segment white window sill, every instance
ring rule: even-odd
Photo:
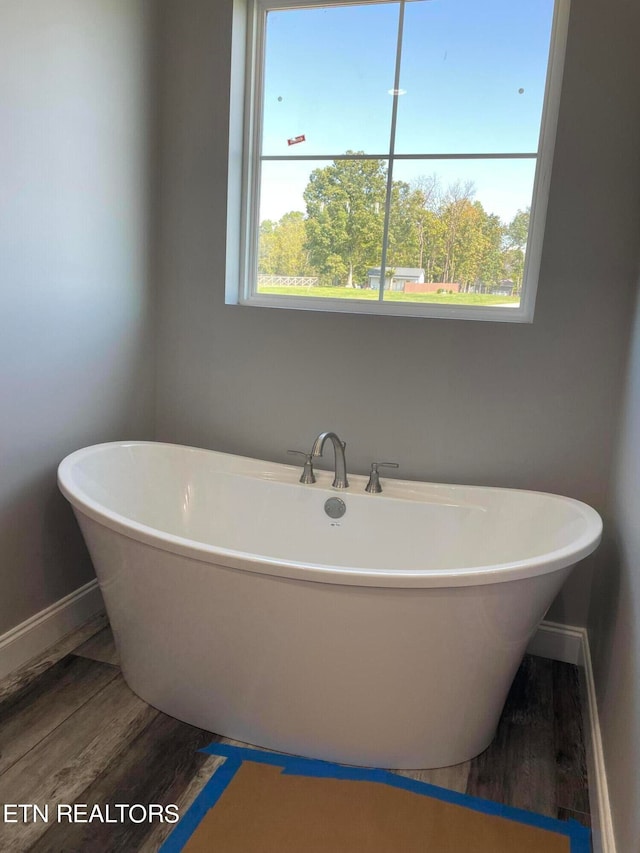
[[[522,305],[500,306],[446,305],[430,303],[408,303],[388,302],[366,299],[338,299],[318,297],[290,297],[279,295],[255,294],[239,300],[239,304],[246,306],[285,309],[374,315],[487,321],[498,322],[527,323],[533,322],[533,311]]]

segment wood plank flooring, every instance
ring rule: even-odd
[[[0,803],[72,804],[177,803],[183,815],[222,759],[198,753],[198,749],[215,740],[237,743],[172,719],[147,705],[128,689],[120,672],[110,631],[99,619],[0,684]],[[589,803],[580,697],[579,670],[573,666],[527,655],[520,668],[506,704],[496,738],[485,752],[466,764],[436,770],[400,771],[402,775],[562,819],[571,817],[589,826]],[[33,851],[40,853],[134,853],[155,853],[173,826],[161,823],[73,824],[37,821],[2,823],[0,813],[0,850],[6,853]]]

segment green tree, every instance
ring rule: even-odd
[[[442,261],[444,249],[445,226],[438,212],[441,204],[441,192],[439,180],[435,173],[428,176],[421,176],[413,181],[412,188],[420,206],[416,220],[416,226],[418,237],[418,248],[417,267],[425,270],[425,281],[434,283],[442,274]]]
[[[516,286],[516,292],[520,292],[522,287],[526,249],[528,237],[530,217],[530,208],[524,210],[518,210],[511,222],[504,229],[503,249],[502,256],[503,275],[514,282]]]
[[[423,200],[420,194],[412,189],[408,183],[394,180],[392,188],[391,207],[389,225],[387,261],[397,266],[406,267],[415,267],[421,254],[421,239],[420,225],[423,212]]]
[[[463,291],[468,291],[471,285],[479,281],[480,275],[480,268],[483,250],[483,238],[482,229],[483,209],[467,199],[463,199],[456,207],[456,228],[449,259],[451,274],[460,285]]]
[[[307,207],[306,244],[311,264],[320,272],[326,283],[341,283],[353,288],[355,282],[363,282],[370,267],[374,266],[381,253],[386,185],[386,167],[383,160],[336,160],[330,165],[313,171],[303,196]]]
[[[465,246],[463,237],[464,233],[469,231],[469,210],[475,190],[473,183],[469,182],[464,183],[457,181],[449,186],[440,205],[439,216],[444,227],[441,282],[447,283],[456,281],[459,265],[464,266],[464,258]]]
[[[499,280],[502,270],[502,249],[504,229],[498,216],[487,213],[480,202],[472,200],[474,192],[472,184],[462,184],[458,182],[449,187],[444,197],[439,216],[443,228],[442,251],[442,282],[459,282],[462,292],[468,292],[472,287],[485,291]]]
[[[425,270],[425,281],[435,281],[442,271],[442,262],[444,227],[438,213],[440,193],[438,180],[436,174],[417,178],[409,184],[399,181],[393,183],[389,229],[388,261],[400,266],[412,267]]]
[[[271,275],[276,274],[276,248],[277,240],[276,236],[277,224],[271,220],[264,220],[260,225],[259,233],[258,270],[259,274],[264,274]]]
[[[479,274],[483,284],[497,284],[502,276],[502,245],[504,233],[504,228],[498,216],[493,214],[489,214],[483,211],[484,217],[482,226],[483,242]]]
[[[276,224],[269,219],[262,222],[260,228],[260,235],[258,268],[260,274],[277,275],[302,276],[312,274],[305,244],[306,239],[305,218],[303,213],[299,211],[287,212]]]
[[[525,210],[518,210],[513,219],[505,228],[505,240],[509,248],[525,249],[527,244],[530,218],[530,207]]]
[[[461,214],[460,230],[457,239],[456,252],[457,280],[461,283],[463,291],[469,291],[472,285],[483,293],[498,281],[502,268],[501,249],[503,229],[498,216],[487,214],[480,202],[466,203]]]

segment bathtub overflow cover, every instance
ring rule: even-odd
[[[326,514],[330,517],[335,519],[340,518],[346,513],[346,507],[345,502],[341,499],[336,497],[332,497],[325,502],[324,507]]]

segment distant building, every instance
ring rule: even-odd
[[[436,293],[440,291],[459,293],[460,288],[459,283],[451,282],[424,282],[425,269],[414,268],[390,267],[388,271],[393,272],[393,277],[387,277],[385,281],[385,290],[398,291],[408,293]],[[373,268],[368,271],[368,288],[379,289],[380,273],[380,268]]]
[[[424,277],[425,273],[424,269],[395,267],[389,267],[388,271],[393,272],[393,276],[390,276],[385,279],[384,290],[401,291],[405,291],[405,284],[424,284]],[[369,288],[379,289],[380,277],[381,268],[373,268],[368,270],[367,276]]]
[[[500,280],[497,285],[493,287],[491,292],[495,294],[513,296],[516,285],[514,281],[510,280]]]

